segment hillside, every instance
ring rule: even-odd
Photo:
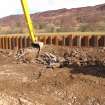
[[[37,32],[59,32],[76,31],[83,31],[81,32],[88,31],[105,31],[105,4],[101,4],[103,5],[92,6],[79,8],[68,9],[62,8],[64,9],[55,10],[45,11],[47,12],[36,13],[31,15],[34,25],[35,26],[37,27]],[[24,17],[23,15],[10,15],[12,16],[5,17],[0,19],[0,33],[19,33],[26,32],[27,30],[25,22]]]

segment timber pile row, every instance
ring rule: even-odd
[[[44,44],[51,45],[62,46],[66,46],[73,47],[71,46],[82,47],[104,47],[105,45],[105,33],[98,33],[98,32],[96,33],[92,32],[94,33],[90,32],[91,33],[86,32],[88,33],[84,32],[79,33],[77,32],[70,32],[72,33],[68,32],[70,33],[55,33],[57,34],[51,33],[41,33],[40,35],[40,33],[36,36],[38,36],[38,40],[44,43]],[[26,48],[31,46],[31,40],[29,36],[25,34],[18,34],[20,35],[16,34],[18,35],[12,34],[14,35],[0,35],[0,48],[3,49],[13,49],[17,48],[18,49]]]

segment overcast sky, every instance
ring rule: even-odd
[[[63,8],[69,8],[67,9],[72,8],[80,7],[91,6],[105,3],[105,0],[28,0],[29,5],[31,13],[40,12],[40,11],[53,10]],[[0,18],[6,16],[14,14],[18,14],[22,13],[22,9],[21,7],[20,0],[1,0],[0,3]]]

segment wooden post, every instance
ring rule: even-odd
[[[65,36],[63,36],[63,38],[62,45],[65,46]]]
[[[46,36],[44,36],[43,41],[44,44],[46,44]]]
[[[0,48],[2,48],[2,44],[1,37],[0,38]]]
[[[5,49],[5,40],[4,35],[2,39],[3,43],[3,49]]]
[[[12,45],[11,42],[12,44],[11,37],[9,37],[9,38],[9,49],[12,49]]]
[[[56,35],[55,41],[55,45],[59,46],[58,45],[58,37]]]
[[[22,49],[23,48],[22,43],[23,37],[20,37],[20,49]]]
[[[81,36],[78,36],[77,39],[77,46],[80,47],[81,47]]]
[[[5,48],[8,49],[8,37],[5,37],[5,46],[6,44]]]
[[[25,43],[24,41],[25,45],[24,47],[26,48],[27,46],[27,37],[24,37],[24,38]]]
[[[50,37],[50,45],[52,45],[52,34]]]

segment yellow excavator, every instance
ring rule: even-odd
[[[40,52],[40,50],[43,46],[43,42],[39,42],[35,31],[33,25],[31,18],[29,9],[28,5],[28,1],[26,0],[21,0],[21,3],[23,10],[26,21],[29,32],[30,37],[32,41],[32,47],[40,49],[39,50]]]

